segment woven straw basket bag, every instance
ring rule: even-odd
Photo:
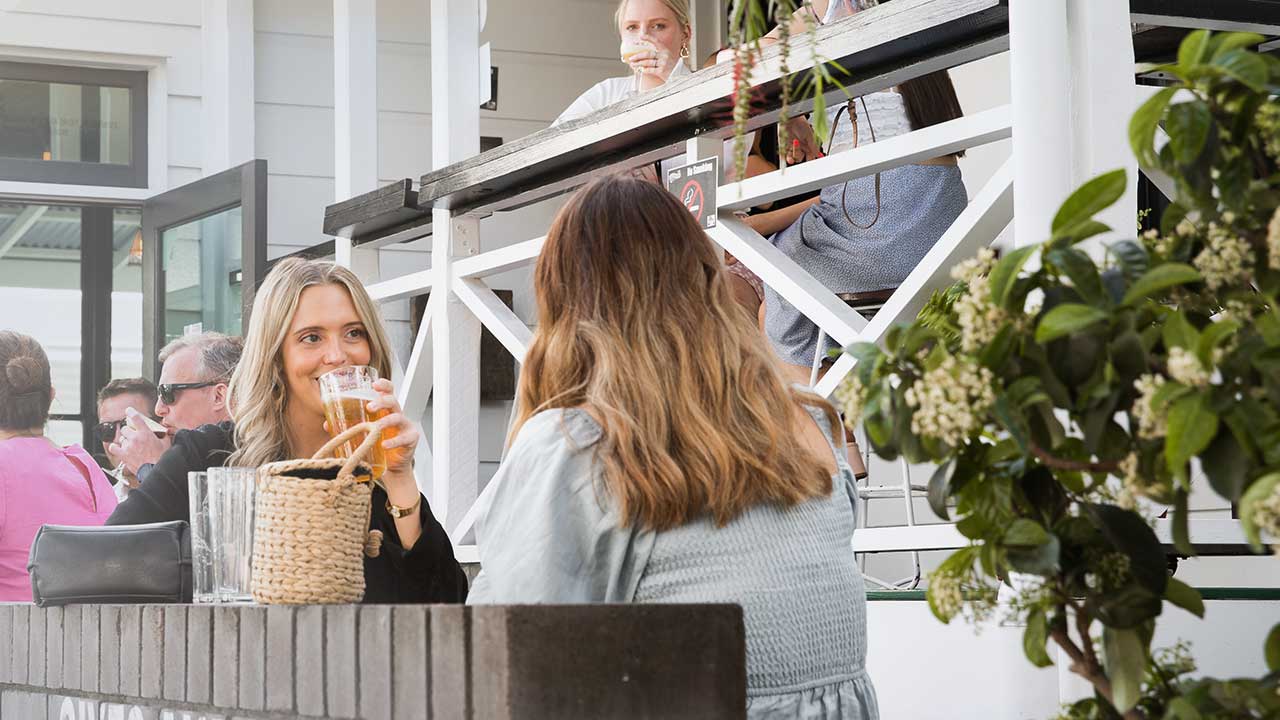
[[[257,481],[253,554],[252,597],[259,604],[338,604],[359,602],[365,591],[363,556],[377,557],[383,533],[369,529],[372,486],[371,467],[362,461],[380,437],[380,430],[372,423],[361,423],[334,437],[310,459],[275,462],[261,466]],[[349,458],[332,458],[333,450],[363,431],[369,434]]]

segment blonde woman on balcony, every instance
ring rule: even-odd
[[[877,719],[876,691],[865,669],[866,593],[851,550],[857,498],[834,411],[821,397],[785,382],[751,319],[736,307],[717,249],[679,202],[662,188],[632,177],[615,176],[595,181],[570,199],[554,221],[534,272],[539,323],[522,369],[509,454],[480,501],[477,529],[482,570],[468,600],[472,603],[735,603],[743,606],[746,630],[749,718]]]
[[[401,411],[388,377],[391,372],[391,348],[376,305],[353,272],[330,262],[284,259],[273,268],[255,294],[251,323],[246,333],[243,353],[228,386],[228,403],[232,421],[179,432],[143,482],[112,514],[107,524],[129,524],[188,519],[188,473],[222,465],[257,467],[268,462],[311,457],[329,440],[317,377],[348,364],[373,366],[382,378],[373,386],[379,397],[367,403],[370,410],[388,409],[390,414],[378,421],[389,437],[382,440],[388,466],[372,493],[370,527],[382,531],[384,539],[379,556],[364,559],[365,603],[457,603],[466,599],[467,579],[454,557],[450,540],[417,488],[411,464],[420,433]]]

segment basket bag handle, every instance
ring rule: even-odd
[[[375,423],[366,421],[350,427],[333,437],[314,454],[312,459],[326,459],[331,457],[336,448],[352,439],[357,434],[363,432],[367,433],[366,438],[351,454],[338,472],[342,475],[352,475],[355,468],[373,448],[375,443],[380,441],[382,431],[380,426]]]

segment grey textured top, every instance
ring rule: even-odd
[[[874,689],[865,671],[866,623],[865,588],[851,550],[856,499],[853,474],[841,452],[834,452],[838,465],[831,494],[790,508],[755,506],[720,529],[707,517],[663,533],[621,527],[621,518],[603,483],[592,451],[601,429],[587,413],[579,410],[552,410],[537,414],[525,424],[483,498],[477,525],[482,570],[474,583],[467,603],[705,602],[734,603],[743,606],[747,639],[748,709],[750,718],[805,718],[873,720],[879,717]],[[827,433],[823,415],[814,409],[815,419]]]

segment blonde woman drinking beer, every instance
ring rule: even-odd
[[[108,524],[129,524],[184,519],[188,516],[187,473],[218,465],[258,466],[268,462],[311,456],[328,441],[319,377],[345,366],[369,366],[384,378],[390,374],[390,350],[377,307],[353,273],[330,262],[284,260],[269,273],[256,295],[242,358],[228,386],[232,422],[180,432],[144,482],[113,514]],[[376,397],[365,405],[383,429],[386,468],[373,492],[371,526],[385,533],[381,555],[365,559],[366,590],[364,603],[459,602],[466,598],[466,578],[453,555],[451,542],[417,489],[412,470],[413,451],[421,434],[401,412],[389,380],[381,379],[371,384]]]

